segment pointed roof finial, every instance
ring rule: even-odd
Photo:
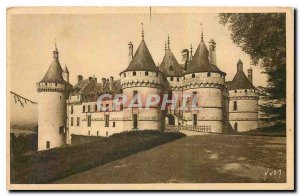
[[[57,48],[56,38],[55,37],[54,47],[54,51],[58,51]]]
[[[142,40],[144,40],[144,32],[143,23],[141,23],[142,29]]]
[[[168,33],[168,49],[170,49],[170,37]]]
[[[193,51],[192,42],[190,45],[190,49],[191,57],[193,55]]]
[[[203,28],[202,23],[200,23],[201,29],[201,41],[203,41]]]
[[[165,41],[165,53],[167,50],[167,43]]]

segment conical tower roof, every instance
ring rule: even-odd
[[[129,71],[155,71],[155,72],[159,71],[158,67],[156,66],[150,53],[144,40],[142,40],[132,60],[127,68],[122,72],[121,73]]]
[[[62,74],[63,72],[63,71],[58,58],[58,53],[59,53],[56,47],[56,43],[55,45],[55,49],[53,51],[53,58],[51,63],[45,75],[41,81],[38,83],[59,83],[63,84],[67,83],[63,78]]]
[[[223,72],[215,65],[210,64],[209,59],[209,52],[203,40],[203,35],[202,33],[201,40],[201,41],[193,57],[192,56],[192,60],[187,69],[185,73],[185,74],[203,72]]]
[[[162,62],[159,68],[161,72],[163,72],[165,76],[169,77],[170,76],[181,76],[183,75],[183,71],[181,67],[175,57],[170,48],[166,49],[166,52]]]
[[[245,89],[256,89],[253,85],[249,80],[243,71],[242,66],[240,69],[239,66],[243,64],[241,60],[239,60],[237,64],[238,66],[237,72],[236,73],[232,81],[228,83],[228,90]]]

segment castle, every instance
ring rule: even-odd
[[[237,71],[232,81],[225,81],[226,73],[218,68],[216,60],[216,44],[214,40],[210,40],[208,49],[201,33],[200,42],[194,54],[192,50],[183,49],[182,53],[184,61],[180,65],[171,50],[169,36],[165,49],[165,55],[160,65],[156,66],[144,40],[144,31],[142,31],[142,39],[135,53],[133,49],[133,44],[129,41],[129,62],[127,68],[120,72],[120,79],[116,80],[112,76],[108,79],[103,78],[99,82],[96,77],[89,77],[85,79],[81,75],[77,76],[77,83],[73,87],[69,82],[69,72],[67,67],[62,68],[59,61],[59,53],[55,44],[52,61],[43,79],[37,83],[38,99],[38,150],[44,150],[61,146],[67,143],[70,144],[72,135],[97,136],[102,136],[106,137],[118,132],[138,130],[179,131],[183,130],[199,132],[208,132],[219,133],[248,131],[258,127],[258,90],[252,85],[252,69],[248,69],[248,78],[244,73],[242,60],[237,61]],[[152,94],[157,95],[168,94],[168,99],[173,100],[161,111],[161,102],[155,104],[145,111],[139,107],[129,107],[128,103],[116,106],[111,98],[103,99],[99,104],[98,97],[104,94],[115,95],[122,94],[127,96],[131,101],[137,93],[141,97],[140,104],[144,108],[147,95]],[[186,93],[197,95],[196,110],[189,109],[185,110],[179,110]],[[179,97],[175,101],[172,97]],[[171,106],[176,102],[176,107]]]

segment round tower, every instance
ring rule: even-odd
[[[72,87],[68,82],[64,80],[63,75],[63,71],[59,62],[59,53],[55,43],[55,47],[53,51],[53,58],[51,63],[44,77],[41,81],[37,83],[38,99],[38,151],[45,150],[61,146],[66,143],[65,142],[66,112],[66,100]]]
[[[149,95],[155,95],[160,96],[162,92],[162,74],[157,67],[154,62],[145,42],[144,37],[144,33],[142,29],[142,40],[130,62],[128,67],[120,73],[121,78],[121,82],[123,94],[127,97],[128,101],[123,105],[124,126],[124,130],[163,130],[162,126],[161,117],[162,113],[159,106],[159,103],[152,106],[149,109],[145,110],[146,103]],[[134,45],[130,44],[128,49],[131,51]],[[138,96],[141,98],[134,101],[134,97]],[[133,103],[133,101],[135,106],[131,107],[129,103]],[[141,107],[136,106],[140,105]]]
[[[243,70],[243,64],[240,59],[237,64],[237,71],[232,81],[228,84],[229,100],[229,121],[233,132],[242,132],[247,131],[258,128],[258,101],[259,97],[257,93],[257,89],[253,86],[252,81],[252,70],[250,75],[246,76]]]
[[[189,94],[197,97],[196,105],[196,109],[189,108],[184,111],[183,115],[184,119],[183,121],[185,125],[190,126],[197,131],[204,132],[216,132],[221,133],[224,129],[224,113],[223,108],[224,106],[223,95],[225,79],[225,73],[221,71],[216,65],[211,63],[215,63],[215,42],[214,44],[213,51],[209,52],[204,42],[203,37],[203,33],[201,33],[201,40],[199,45],[185,73],[183,83],[183,94]],[[212,56],[213,61],[209,60],[209,56]]]
[[[182,122],[182,110],[180,110],[180,109],[182,102],[182,81],[183,69],[179,64],[174,55],[170,47],[170,38],[168,35],[168,40],[166,45],[165,43],[165,54],[163,59],[159,67],[160,70],[163,74],[166,79],[169,88],[165,88],[165,89],[169,95],[169,100],[173,99],[174,100],[174,104],[176,104],[176,107],[172,107],[172,105],[168,105],[170,106],[166,109],[166,115],[165,124],[169,126],[170,131],[171,130],[173,130],[181,126]],[[168,127],[164,127],[167,129]]]

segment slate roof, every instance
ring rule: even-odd
[[[242,70],[239,70],[235,75],[232,81],[230,82],[226,82],[226,83],[228,90],[245,89],[256,89],[253,85],[249,80],[245,74]]]
[[[73,87],[73,90],[70,95],[72,96],[81,95],[82,97],[83,102],[96,102],[99,96],[103,94],[110,94],[114,96],[116,94],[121,93],[122,89],[121,88],[121,84],[120,80],[117,80],[113,81],[113,87],[111,90],[109,87],[109,82],[106,83],[108,84],[104,87],[103,88],[103,83],[97,83],[96,79],[94,78],[90,79],[92,80],[86,79],[82,80]]]
[[[173,76],[181,76],[183,75],[183,71],[181,67],[178,63],[178,62],[175,57],[170,48],[169,47],[166,51],[165,55],[162,62],[159,67],[160,71],[164,73],[166,77]]]
[[[51,63],[45,75],[41,81],[38,83],[57,83],[64,84],[68,83],[63,78],[62,73],[63,71],[59,62],[58,58],[54,58]]]
[[[202,38],[201,41],[193,57],[192,56],[192,60],[188,66],[186,71],[185,74],[195,73],[202,72],[217,72],[224,73],[215,65],[210,64],[209,59],[209,52]]]
[[[159,72],[159,70],[157,66],[156,66],[150,53],[148,49],[144,40],[142,40],[132,60],[127,68],[123,71],[121,73],[129,71],[152,71]]]

